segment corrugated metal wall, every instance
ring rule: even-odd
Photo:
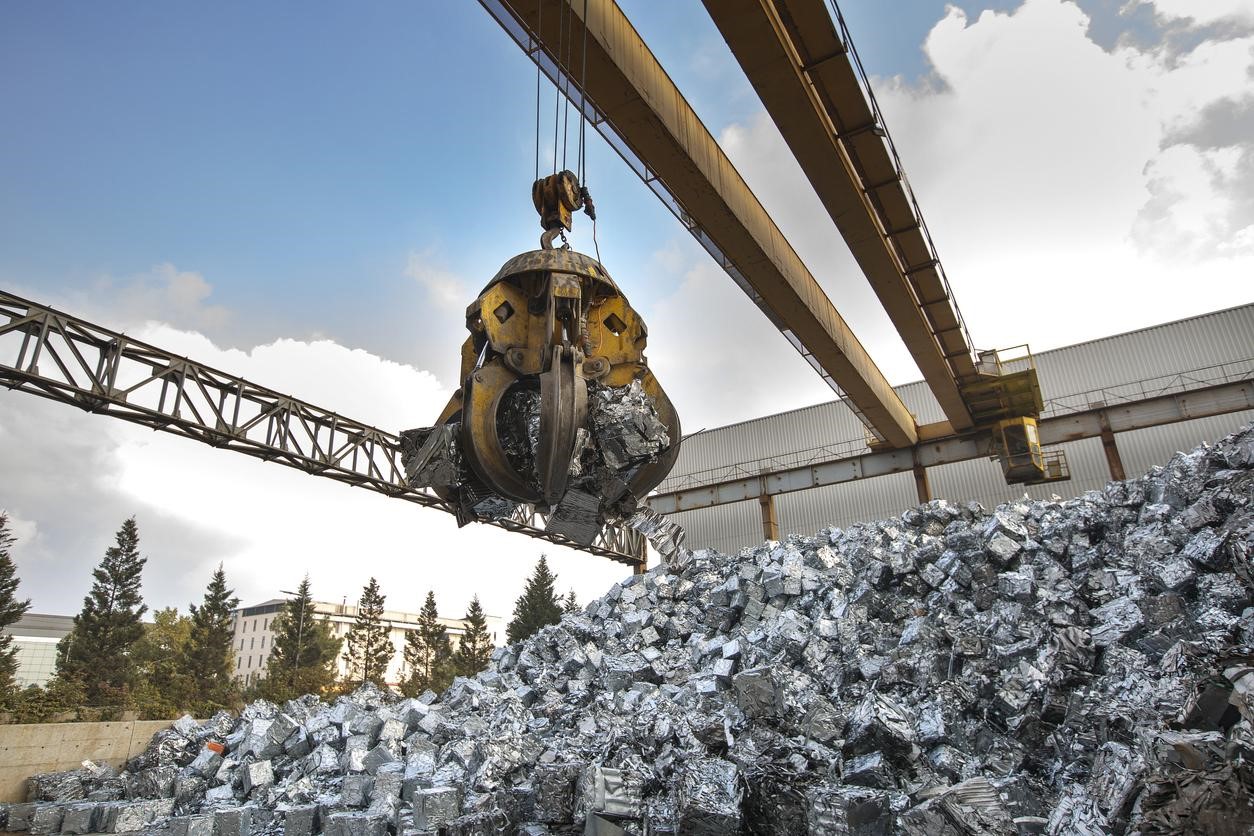
[[[1174,383],[1170,378],[1185,372],[1254,358],[1254,308],[1252,304],[1037,354],[1035,360],[1049,414],[1049,402],[1070,403],[1148,396]],[[660,489],[664,491],[688,475],[743,464],[770,457],[794,458],[788,455],[829,445],[833,450],[862,437],[862,426],[843,403],[830,402],[716,429],[686,440],[674,471]],[[813,533],[825,527],[895,516],[916,503],[913,475],[906,473],[776,496],[777,512],[783,533]],[[1006,485],[996,462],[978,460],[931,468],[929,474],[933,495],[956,501],[974,500],[990,506],[1025,494],[1043,498],[1055,494],[1070,496],[1103,486],[1110,477],[1099,439],[1062,444],[1073,476],[1069,481],[1031,487]],[[1119,434],[1116,438],[1129,477],[1166,462],[1173,453],[1215,440],[1254,419],[1254,410]],[[688,532],[688,545],[730,551],[762,541],[759,503],[750,501],[672,515]],[[921,423],[943,420],[943,414],[924,382],[916,382],[897,387],[899,395]],[[1102,388],[1108,391],[1079,399],[1066,397]],[[1141,381],[1151,381],[1142,393]]]

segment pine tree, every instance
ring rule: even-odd
[[[562,610],[563,614],[577,614],[581,612],[581,608],[577,600],[575,592],[572,587],[568,592],[567,596],[563,599]]]
[[[415,696],[428,689],[438,693],[446,689],[451,682],[453,674],[453,656],[450,642],[446,629],[439,619],[438,610],[433,591],[429,590],[418,619],[418,628],[407,633],[404,655],[407,676],[402,686],[402,692],[410,696]]]
[[[94,582],[70,633],[58,643],[57,674],[60,678],[80,682],[89,705],[115,705],[125,698],[125,692],[134,680],[134,666],[130,651],[145,632],[141,617],[147,610],[141,598],[141,572],[147,560],[139,555],[139,537],[135,518],[131,517],[125,521],[116,535],[115,545],[108,548],[101,563],[93,572]]]
[[[491,638],[488,632],[486,620],[477,594],[472,599],[464,619],[465,629],[454,655],[454,667],[458,675],[470,677],[485,669],[488,665],[493,647]]]
[[[528,580],[523,594],[517,599],[512,619],[507,626],[507,636],[509,643],[517,642],[530,636],[546,625],[558,623],[562,613],[560,604],[554,590],[557,578],[549,569],[546,556],[542,554],[532,575]]]
[[[359,600],[356,621],[346,637],[347,649],[343,657],[348,666],[347,681],[353,684],[371,682],[386,688],[385,675],[394,650],[390,637],[391,627],[383,618],[385,596],[380,593],[377,581],[372,577]]]
[[[224,570],[221,563],[212,576],[200,606],[189,605],[191,626],[189,639],[182,650],[179,667],[193,689],[195,716],[207,716],[214,711],[230,707],[236,702],[236,691],[232,677],[232,659],[231,646],[234,634],[233,611],[240,601],[226,585]]]
[[[325,695],[335,682],[335,661],[341,650],[342,640],[335,636],[331,624],[324,618],[318,616],[312,600],[310,579],[307,574],[297,588],[295,596],[289,599],[272,624],[274,643],[268,666],[269,675],[259,683],[259,690],[265,698],[280,702],[308,693]]]
[[[30,607],[30,600],[20,601],[16,598],[16,591],[19,584],[15,565],[10,556],[10,548],[15,540],[8,527],[8,518],[4,512],[0,512],[0,706],[6,705],[15,694],[15,680],[17,669],[16,648],[12,647],[12,637],[3,631],[21,618]]]

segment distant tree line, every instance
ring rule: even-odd
[[[142,575],[147,559],[141,554],[139,529],[134,517],[125,520],[92,575],[92,585],[68,635],[58,642],[55,674],[45,686],[16,687],[17,653],[10,636],[0,632],[0,709],[19,722],[38,722],[72,712],[86,719],[106,719],[130,710],[142,717],[165,718],[188,712],[200,717],[260,696],[278,702],[310,693],[327,696],[352,690],[369,681],[384,688],[395,651],[391,625],[385,616],[385,597],[375,577],[363,588],[353,625],[341,640],[325,615],[316,611],[308,575],[303,579],[272,622],[273,642],[264,677],[244,690],[233,669],[234,612],[239,604],[220,564],[211,575],[200,604],[189,604],[187,616],[172,607],[155,610],[149,624],[142,619],[148,611],[141,594]],[[405,630],[398,687],[406,696],[445,690],[456,676],[473,676],[489,665],[493,642],[478,595],[473,597],[462,620],[462,632],[455,642],[439,613],[434,591],[429,589],[414,629]],[[573,589],[564,598],[556,593],[556,578],[542,554],[517,601],[506,632],[509,642],[519,641],[579,609]],[[0,511],[0,631],[15,624],[29,609],[31,601],[18,598],[19,579],[10,551],[15,541],[6,515]],[[345,676],[337,677],[337,660],[344,661]]]

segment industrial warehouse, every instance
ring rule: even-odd
[[[52,551],[53,523],[0,510],[0,708],[0,833],[180,836],[391,836],[745,834],[951,835],[1254,833],[1254,306],[1244,277],[1220,303],[1178,311],[1178,318],[1059,347],[988,346],[972,338],[994,325],[963,314],[964,278],[948,273],[873,87],[900,92],[903,78],[869,73],[841,4],[822,0],[694,3],[821,210],[824,236],[847,251],[857,284],[922,380],[896,385],[856,334],[874,330],[772,205],[770,212],[728,156],[739,135],[712,133],[615,0],[479,0],[494,37],[520,49],[534,78],[534,124],[511,125],[513,142],[534,149],[532,249],[519,252],[479,240],[495,267],[470,292],[438,270],[408,270],[443,295],[415,321],[454,320],[457,340],[437,331],[455,385],[422,391],[425,424],[389,423],[236,371],[244,353],[171,328],[124,326],[89,293],[36,300],[28,284],[0,287],[0,383],[7,403],[86,413],[93,426],[144,428],[210,455],[330,485],[447,525],[414,529],[394,551],[347,550],[334,558],[371,576],[356,605],[313,600],[309,568],[296,591],[274,589],[240,607],[220,558],[202,604],[145,612],[135,511],[104,556],[79,616],[29,613],[18,581]],[[595,235],[616,201],[589,172],[590,141],[662,203],[703,261],[823,391],[823,402],[706,428],[685,416],[700,399],[689,368],[719,348],[695,344],[667,356],[650,286],[619,272]],[[435,591],[451,573],[500,598],[482,543],[513,558],[524,545],[614,567],[616,581],[582,601],[559,590],[543,551],[510,618],[483,613],[477,590],[462,619],[439,612]],[[251,594],[306,558],[296,549],[231,564]],[[291,538],[341,527],[367,537],[364,515],[336,510],[302,515]],[[187,553],[231,554],[246,535],[187,527]],[[1037,293],[1007,279],[997,316],[1028,326]],[[385,604],[376,576],[404,565],[404,601],[427,595],[423,608]],[[1082,11],[1064,0],[1025,0],[1019,14]],[[955,5],[942,21],[989,27],[1009,19],[988,9],[972,24]],[[711,385],[779,394],[748,374]],[[1215,183],[1240,166],[1219,154],[1205,159]],[[148,578],[186,571],[154,556]],[[230,499],[207,488],[193,499],[200,509]],[[1239,252],[1250,229],[1231,228],[1225,251]],[[206,468],[169,492],[217,479]],[[183,276],[184,292],[203,302],[201,285]],[[35,487],[13,485],[13,507]],[[1140,213],[1143,229],[1166,211]]]

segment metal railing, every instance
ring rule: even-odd
[[[1050,418],[1218,385],[1254,379],[1254,357],[1116,385],[1095,388],[1048,399],[1040,418]],[[655,490],[657,494],[679,493],[725,482],[861,455],[870,449],[864,439],[851,439],[834,443],[669,477]],[[1027,359],[1015,357],[1003,362],[1016,363]]]
[[[407,485],[399,436],[223,372],[0,290],[0,385],[287,466],[312,474],[453,514],[455,510],[430,491]],[[519,505],[510,516],[485,522],[503,529],[574,548],[636,567],[645,563],[645,536],[626,527],[606,526],[589,547],[544,530],[548,518],[529,505]]]
[[[1254,357],[1127,383],[1095,388],[1081,392],[1050,398],[1046,403],[1041,417],[1048,418],[1127,403],[1221,384],[1237,382],[1254,378]]]

